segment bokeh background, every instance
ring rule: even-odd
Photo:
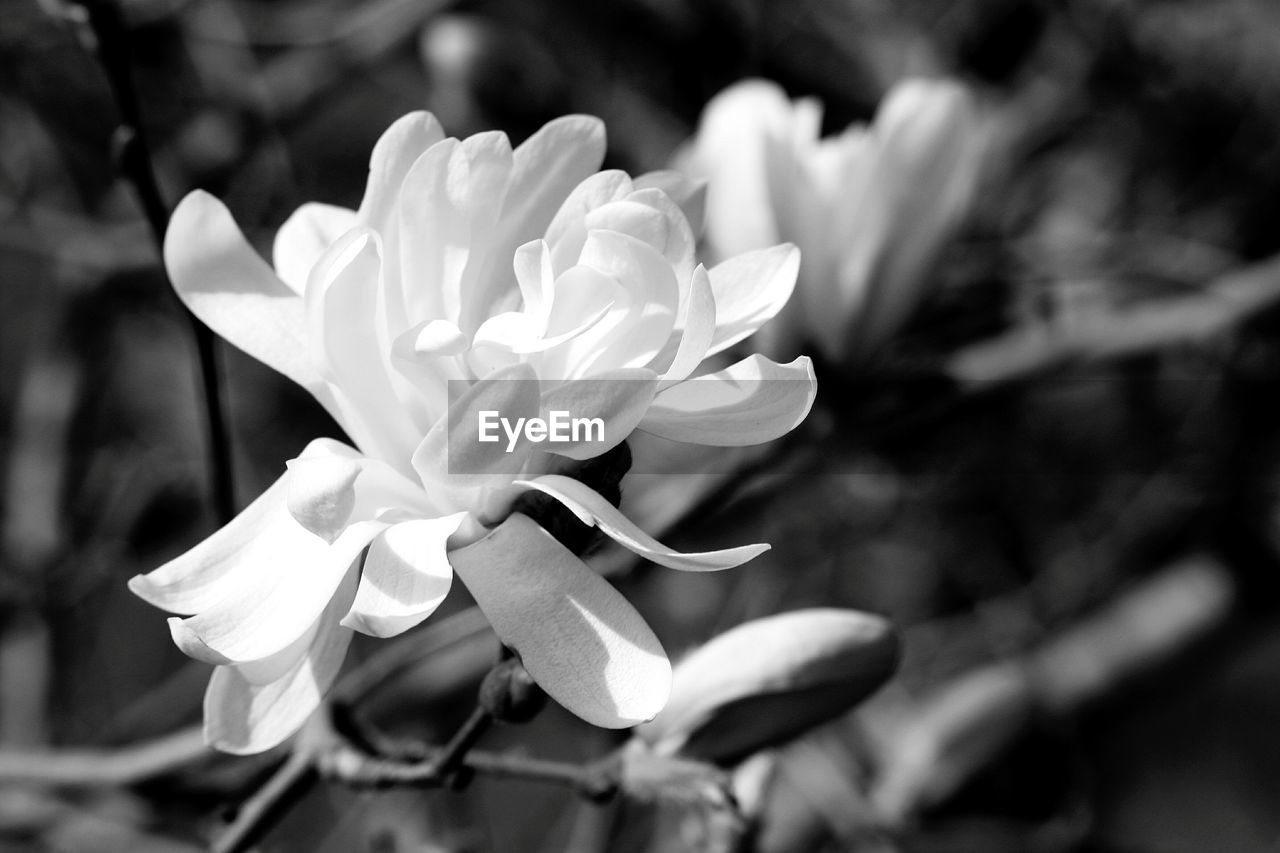
[[[674,654],[746,619],[805,606],[845,606],[890,616],[904,638],[899,675],[864,707],[777,753],[758,850],[1194,852],[1272,850],[1280,833],[1280,564],[1280,385],[1280,110],[1280,7],[1268,0],[703,0],[493,0],[123,0],[130,60],[165,199],[200,186],[223,198],[264,253],[277,226],[303,200],[356,204],[371,146],[388,123],[410,109],[432,109],[453,136],[499,127],[517,141],[560,113],[591,112],[608,123],[610,165],[637,173],[665,166],[694,130],[703,104],[732,81],[759,75],[824,102],[829,133],[870,117],[886,90],[906,76],[954,76],[973,87],[994,137],[973,211],[937,266],[931,297],[879,358],[852,371],[822,364],[819,404],[805,430],[707,495],[690,479],[683,518],[658,518],[670,545],[694,549],[763,539],[774,551],[738,571],[697,576],[613,563],[623,586]],[[139,206],[112,159],[117,111],[74,8],[59,0],[0,1],[0,850],[198,850],[282,758],[197,756],[165,771],[112,777],[120,750],[197,724],[207,669],[174,650],[162,616],[128,594],[124,581],[187,548],[214,527],[191,330],[170,293]],[[265,851],[622,851],[708,849],[705,822],[690,810],[629,801],[597,807],[546,785],[478,780],[464,792],[311,788],[261,843]],[[220,350],[240,506],[256,495],[313,436],[340,433],[302,390],[226,346]],[[457,724],[497,646],[483,626],[454,622],[456,636],[370,697],[365,711],[389,730],[436,740]],[[584,761],[617,743],[553,707],[529,727],[501,729],[485,745]],[[37,784],[13,769],[26,750],[75,748],[84,772]],[[1061,333],[1048,342],[1026,331],[1048,324]],[[466,612],[460,589],[447,609]]]

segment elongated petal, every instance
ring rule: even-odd
[[[392,124],[382,135],[375,146],[371,156],[367,186],[358,212],[359,222],[382,232],[386,230],[406,176],[416,160],[429,148],[445,138],[439,123],[429,112],[417,111],[404,116]]]
[[[366,556],[354,603],[341,624],[374,637],[394,636],[416,625],[430,615],[446,597],[452,582],[452,570],[446,557],[446,542],[467,516],[465,512],[439,518],[407,521],[391,526],[373,541]]]
[[[334,413],[333,398],[310,357],[303,300],[274,274],[269,266],[252,250],[224,204],[202,190],[190,193],[174,210],[165,239],[165,264],[179,297],[201,321],[230,343],[308,389]]]
[[[708,354],[715,354],[746,338],[771,319],[784,307],[792,295],[801,261],[799,250],[791,243],[743,253],[718,264],[708,272],[716,307],[716,330]]]
[[[740,446],[757,444],[778,438],[796,427],[807,415],[816,394],[816,382],[810,360],[805,356],[782,366],[759,355],[753,355],[718,372],[687,380],[660,392],[640,425],[640,429],[675,441],[718,446]]]
[[[625,728],[654,717],[667,701],[672,671],[663,649],[647,624],[621,594],[525,515],[514,514],[482,540],[450,554],[450,562],[492,624],[501,641],[515,651],[532,677],[553,699],[589,723],[606,728]]]
[[[356,212],[339,206],[310,202],[302,205],[285,221],[277,233],[273,247],[273,264],[280,279],[298,294],[302,295],[310,271],[329,246],[357,224]]]
[[[376,331],[377,296],[382,272],[381,247],[376,233],[364,228],[352,231],[332,245],[312,271],[305,298],[313,358],[323,366],[323,375],[341,389],[342,423],[363,450],[393,463],[405,461],[421,437],[394,391]]]
[[[657,564],[674,569],[690,571],[715,571],[735,567],[770,549],[768,544],[755,544],[709,552],[683,553],[673,550],[644,533],[603,497],[580,481],[560,475],[547,475],[531,481],[517,481],[517,485],[535,489],[553,497],[568,508],[585,524],[597,526],[608,536],[635,553]]]
[[[561,384],[542,394],[540,415],[550,423],[554,412],[558,412],[569,418],[600,419],[603,423],[603,436],[598,438],[588,429],[580,442],[558,442],[547,447],[558,455],[581,460],[592,458],[610,450],[626,439],[644,416],[656,391],[657,377],[652,371],[641,368],[617,370]]]
[[[255,683],[240,668],[223,666],[216,669],[210,681],[204,700],[204,735],[207,743],[217,749],[234,754],[252,754],[272,748],[297,731],[315,710],[333,683],[340,669],[352,636],[351,630],[340,626],[338,621],[350,606],[355,590],[355,574],[351,573],[316,621],[305,655],[277,678],[263,683]]]

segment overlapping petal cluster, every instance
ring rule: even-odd
[[[583,520],[654,563],[687,570],[722,569],[748,561],[767,545],[682,555],[649,538],[600,495],[571,476],[573,461],[600,455],[638,429],[680,441],[737,446],[775,439],[802,421],[816,393],[808,359],[779,364],[755,355],[717,371],[697,373],[705,360],[753,333],[785,305],[797,275],[798,251],[789,244],[748,252],[706,270],[693,255],[702,199],[700,187],[673,173],[598,172],[605,149],[601,122],[576,115],[553,121],[515,150],[501,132],[452,140],[429,113],[413,113],[392,125],[374,148],[366,193],[358,210],[308,203],[287,220],[276,236],[271,267],[252,250],[222,203],[200,191],[187,196],[173,215],[165,246],[166,267],[184,303],[223,338],[307,388],[348,433],[356,447],[326,438],[312,442],[265,493],[210,539],[130,584],[135,594],[180,616],[169,619],[173,639],[186,654],[217,665],[205,699],[206,737],[220,749],[246,753],[268,748],[299,728],[333,682],[354,632],[387,638],[422,622],[444,599],[456,571],[499,634],[551,696],[591,723],[617,728],[652,717],[666,701],[671,670],[659,642],[625,599],[541,527],[511,509],[516,496],[530,489],[549,494]],[[482,409],[530,417],[557,408],[605,420],[607,441],[542,448],[523,441],[515,452],[463,440]]]
[[[838,135],[821,139],[822,105],[814,98],[791,101],[780,87],[766,80],[746,80],[721,92],[705,108],[697,135],[679,166],[689,173],[708,178],[707,239],[713,255],[722,257],[788,240],[799,246],[805,259],[796,295],[782,316],[760,336],[766,350],[790,354],[803,343],[814,342],[828,359],[845,364],[866,358],[895,333],[928,293],[929,275],[940,251],[968,214],[977,183],[987,133],[968,88],[954,81],[913,79],[893,86],[870,125],[852,125]]]

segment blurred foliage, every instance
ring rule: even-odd
[[[1047,320],[1069,327],[1104,312],[1137,311],[1202,292],[1222,273],[1280,252],[1280,51],[1280,7],[1269,0],[972,0],[617,1],[604,3],[411,0],[126,0],[133,59],[168,198],[199,185],[223,197],[264,252],[276,225],[302,200],[354,204],[373,140],[407,109],[431,108],[454,136],[499,127],[518,140],[561,112],[593,112],[608,122],[611,164],[637,172],[664,166],[712,94],[747,74],[824,100],[828,131],[868,117],[888,85],[908,74],[954,74],[978,86],[1001,131],[975,216],[939,271],[940,291],[867,376],[820,376],[820,408],[774,472],[742,478],[733,492],[672,528],[668,544],[687,548],[769,540],[775,550],[739,571],[706,575],[636,569],[619,580],[673,653],[756,616],[807,606],[848,606],[887,615],[904,631],[904,668],[883,699],[887,713],[975,668],[1028,653],[1177,557],[1202,550],[1221,556],[1241,594],[1229,624],[1192,654],[1069,717],[1046,715],[1019,729],[981,772],[917,816],[896,842],[902,850],[1243,851],[1269,849],[1280,830],[1272,805],[1280,791],[1277,595],[1280,317],[1269,304],[1232,329],[1025,381],[958,391],[939,369],[960,350]],[[0,738],[7,744],[122,744],[198,720],[203,671],[172,648],[162,618],[126,593],[124,580],[188,546],[211,528],[192,347],[129,190],[116,179],[111,157],[114,113],[104,82],[58,0],[0,0],[0,508]],[[673,850],[710,831],[677,809],[628,802],[599,807],[532,783],[479,779],[466,791],[357,794],[335,787],[312,792],[263,845],[263,850]],[[129,790],[71,795],[0,786],[0,850],[189,850],[263,779],[264,763],[214,761]],[[760,849],[875,849],[882,841],[842,829],[871,767],[863,721],[849,717],[779,753]],[[311,437],[337,431],[305,393],[238,353],[224,350],[240,503],[247,503]],[[369,708],[391,731],[440,738],[461,715],[480,672],[473,649],[415,669]],[[612,741],[553,707],[528,727],[499,730],[492,744],[578,761],[603,753]]]

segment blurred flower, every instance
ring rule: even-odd
[[[970,93],[956,82],[923,80],[902,81],[887,94],[871,126],[852,125],[837,136],[820,139],[822,105],[812,97],[791,102],[774,82],[748,79],[718,94],[707,106],[692,144],[679,159],[684,171],[709,178],[706,238],[713,256],[724,257],[789,239],[801,248],[803,260],[796,297],[780,319],[761,335],[763,346],[775,353],[795,352],[802,343],[815,342],[827,358],[847,364],[867,358],[900,328],[927,294],[933,264],[968,212],[977,182],[984,137]]]
[[[206,737],[218,748],[242,753],[266,749],[298,729],[333,682],[354,631],[385,638],[417,625],[442,602],[456,569],[503,640],[550,696],[598,726],[623,727],[654,716],[669,692],[670,668],[659,642],[627,601],[550,534],[511,507],[521,491],[540,490],[639,555],[674,569],[713,570],[738,565],[768,548],[760,544],[698,554],[678,554],[648,537],[591,487],[558,472],[618,445],[636,427],[681,441],[742,446],[777,438],[803,420],[816,390],[807,358],[783,366],[756,355],[716,372],[690,378],[703,360],[750,335],[782,307],[795,283],[797,250],[787,245],[747,253],[707,270],[694,262],[694,237],[684,210],[698,216],[699,188],[671,172],[632,178],[619,171],[596,172],[604,153],[604,129],[597,119],[577,115],[553,121],[513,151],[502,132],[448,140],[430,114],[414,112],[393,124],[374,148],[366,192],[359,210],[306,203],[281,227],[274,244],[274,272],[250,247],[222,203],[202,192],[191,193],[175,210],[166,239],[165,262],[175,287],[191,310],[225,339],[307,388],[351,436],[358,450],[326,438],[311,443],[278,481],[226,527],[182,556],[129,584],[137,595],[184,618],[169,619],[174,640],[186,654],[217,665],[205,701]],[[480,410],[531,417],[557,409],[606,421],[605,441],[556,446],[553,455],[522,441],[515,450],[474,441]]]

